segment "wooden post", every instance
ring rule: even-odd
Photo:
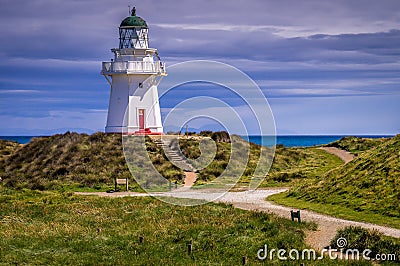
[[[188,249],[188,255],[191,255],[192,251],[192,244],[189,244],[187,245]]]
[[[291,211],[291,220],[294,221],[295,219],[296,218],[297,218],[299,223],[301,223],[300,212],[300,210],[295,212],[292,210]]]

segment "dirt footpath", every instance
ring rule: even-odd
[[[184,185],[184,187],[192,187],[197,179],[197,174],[194,172],[184,172],[185,176]]]
[[[355,158],[355,156],[349,152],[344,150],[339,149],[335,147],[322,147],[318,149],[321,149],[327,152],[337,156],[338,157],[344,162],[347,163]]]

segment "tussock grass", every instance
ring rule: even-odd
[[[287,148],[279,144],[275,151],[275,158],[269,172],[265,177],[260,187],[290,186],[319,177],[326,172],[343,164],[343,163],[338,157],[316,148]],[[216,141],[217,149],[215,158],[206,168],[199,171],[199,184],[203,184],[216,178],[224,172],[229,162],[231,151],[231,140],[221,138],[225,141]],[[260,160],[261,146],[250,142],[250,151],[246,168],[239,181],[237,186],[245,186],[249,183]],[[199,139],[190,138],[188,139],[180,139],[179,145],[184,155],[191,159],[196,159],[200,156]],[[245,141],[237,136],[230,136],[239,143]],[[268,161],[261,162],[268,166]],[[269,154],[273,154],[269,151],[265,151]],[[263,173],[267,173],[266,168]],[[211,136],[211,132],[207,135]],[[243,155],[247,157],[247,153]]]
[[[363,138],[359,137],[347,136],[348,137],[344,137],[337,141],[324,145],[322,146],[330,147],[334,147],[351,152],[355,155],[357,155],[363,152],[380,145],[381,144],[388,140],[388,138]]]
[[[377,254],[381,255],[384,254],[385,256],[389,254],[393,254],[395,258],[392,259],[393,265],[400,262],[400,240],[398,239],[387,237],[381,233],[375,230],[369,230],[359,227],[350,226],[339,230],[334,238],[331,242],[331,246],[334,248],[340,249],[337,245],[337,240],[340,238],[344,238],[347,240],[347,244],[344,250],[351,249],[357,249],[361,252],[367,249],[371,250],[371,252],[368,256],[371,258],[375,258]]]
[[[4,163],[7,159],[9,157],[19,148],[23,145],[13,141],[4,140],[0,140],[0,168],[1,170],[4,166]]]
[[[131,189],[140,190],[133,179],[128,169],[122,149],[121,135],[117,134],[96,133],[92,135],[68,133],[46,137],[36,138],[26,145],[20,145],[16,143],[4,141],[0,143],[0,151],[8,155],[0,163],[3,169],[0,174],[6,186],[18,188],[26,188],[42,190],[73,190],[77,191],[98,190],[104,191],[112,188],[114,177],[130,179]],[[272,168],[262,186],[287,186],[305,178],[312,177],[324,170],[330,169],[337,165],[326,153],[311,149],[289,149],[282,147],[278,147]],[[192,159],[195,167],[207,164],[207,167],[200,167],[197,184],[204,184],[217,178],[226,170],[230,160],[233,144],[239,152],[248,144],[238,136],[230,136],[225,132],[204,132],[200,135],[216,143],[216,151],[215,158],[202,157],[199,161],[194,161],[200,157],[200,140],[198,136],[180,139],[179,147],[187,158]],[[174,182],[182,183],[184,178],[184,172],[169,162],[162,149],[155,144],[150,138],[146,137],[145,142],[147,155],[143,157],[134,155],[130,157],[130,165],[138,172],[146,165],[148,155],[157,171],[165,178]],[[253,175],[259,161],[261,150],[259,145],[251,143],[249,156],[244,152],[238,158],[248,158],[247,165],[239,182],[239,186],[248,184]],[[232,174],[238,172],[241,167],[237,159],[231,165],[228,172]],[[270,164],[266,161],[261,163],[266,167]]]
[[[301,206],[335,215],[337,213],[351,219],[362,220],[369,216],[379,223],[385,219],[397,224],[400,217],[400,177],[399,136],[391,139],[366,141],[355,139],[359,143],[363,143],[362,150],[369,146],[371,148],[360,153],[356,159],[345,165],[335,156],[315,148],[287,148],[278,145],[270,172],[264,179],[262,186],[293,186],[290,192],[276,202],[290,204],[294,207]],[[113,177],[129,178],[131,190],[139,190],[128,169],[122,151],[120,135],[97,133],[92,135],[68,133],[34,139],[31,143],[24,145],[6,141],[0,142],[0,149],[4,154],[0,163],[3,182],[7,187],[36,189],[41,190],[98,190],[105,191],[113,186]],[[205,132],[204,137],[214,137],[216,144],[216,156],[206,168],[199,170],[197,185],[206,184],[221,175],[226,169],[231,156],[231,148],[233,144],[240,146],[246,143],[238,136],[227,136],[223,133]],[[150,138],[146,138],[145,142],[148,155],[156,169],[169,180],[183,182],[183,171],[170,164],[163,152]],[[259,158],[261,147],[255,144],[250,144],[250,156],[244,173],[240,179],[238,186],[247,185],[252,177]],[[187,157],[195,159],[199,156],[199,140],[190,138],[179,143],[183,152]],[[147,159],[134,155],[133,164],[139,172]],[[353,137],[338,142],[344,147],[353,145],[342,143],[354,143]],[[238,173],[238,166],[233,164],[230,169],[230,173]]]
[[[66,132],[68,133],[46,137],[34,138],[29,144],[17,146],[11,142],[6,142],[8,146],[0,150],[5,152],[15,146],[18,148],[1,163],[2,169],[0,174],[6,186],[17,188],[25,188],[41,190],[84,190],[91,189],[104,191],[112,187],[114,178],[130,178],[130,187],[134,190],[139,190],[128,169],[122,149],[121,134],[107,134],[99,132],[91,135]],[[183,172],[170,163],[161,149],[154,144],[150,138],[146,138],[146,147],[148,154],[154,165],[166,179],[183,180]],[[135,157],[135,163],[140,167],[141,161],[149,159]]]
[[[275,153],[275,158],[269,173],[261,186],[292,186],[297,184],[311,181],[329,171],[343,164],[343,163],[338,157],[316,148],[286,148],[282,146],[278,146]]]
[[[282,197],[282,195],[272,197],[276,202],[290,205],[296,207],[303,207],[354,220],[367,221],[400,228],[400,135],[399,135],[381,143],[381,144],[359,154],[357,158],[346,164],[336,168],[322,175],[312,182],[307,182],[297,185]],[[342,210],[337,214],[338,208]]]
[[[185,207],[170,205],[149,197],[141,198],[107,198],[75,196],[71,193],[55,193],[24,190],[17,191],[0,187],[1,191],[0,198],[0,264],[61,265],[67,264],[144,265],[240,265],[242,257],[246,256],[250,265],[262,264],[256,257],[257,251],[267,243],[270,247],[287,249],[296,248],[301,249],[306,247],[304,243],[304,229],[309,228],[308,224],[300,224],[264,213],[240,210],[229,205],[219,204],[210,204],[194,207]],[[193,246],[193,255],[187,255],[187,246],[190,242]],[[144,243],[140,244],[138,239],[144,236]],[[298,265],[300,262],[288,262],[289,265]],[[330,265],[336,265],[337,262],[325,261]],[[270,263],[280,264],[276,259]]]
[[[130,176],[120,146],[121,141],[119,135],[99,133],[91,135],[73,133],[67,132],[68,133],[45,137],[35,138],[29,143],[24,145],[13,154],[5,161],[4,170],[1,174],[6,185],[11,187],[37,189],[41,190],[50,189],[57,189],[65,185],[72,186],[74,185],[84,187],[101,187],[105,184],[112,184],[114,176],[118,175],[124,178]]]

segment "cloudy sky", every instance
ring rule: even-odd
[[[0,135],[31,135],[61,133],[70,130],[88,133],[105,129],[110,86],[100,74],[101,61],[108,61],[112,56],[110,49],[118,45],[118,25],[128,14],[128,5],[136,5],[137,14],[146,20],[150,28],[150,45],[158,49],[163,61],[170,65],[188,60],[216,60],[235,66],[255,80],[270,103],[275,119],[278,134],[398,134],[400,130],[400,0],[338,0],[334,1],[314,0],[297,1],[247,0],[226,1],[216,0],[165,0],[161,1],[149,0],[136,1],[76,0],[67,1],[55,0],[0,0],[0,36]],[[159,100],[164,114],[181,100],[195,96],[213,96],[229,103],[229,95],[223,89],[195,87],[177,88],[175,93],[167,94]]]

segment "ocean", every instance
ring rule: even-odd
[[[341,139],[345,135],[336,135],[328,136],[330,135],[316,136],[306,136],[297,135],[293,136],[276,136],[276,144],[284,145],[286,147],[308,147],[318,145],[327,144],[334,141]],[[273,145],[273,137],[267,136],[241,136],[246,140],[260,145],[269,146]],[[31,139],[36,136],[0,136],[0,139],[10,140],[15,141],[19,143],[24,144],[28,143]],[[389,137],[393,137],[386,135],[366,135],[364,136],[357,136],[360,137],[376,138]]]
[[[297,135],[293,136],[276,136],[276,144],[283,145],[286,147],[307,147],[326,144],[333,142],[345,137],[345,135],[323,135],[319,136],[313,135]],[[242,136],[244,139],[257,144],[267,146],[272,146],[274,142],[274,138],[269,136],[250,136],[246,137]],[[357,137],[374,138],[394,137],[387,135],[357,135]]]
[[[28,142],[33,138],[38,136],[0,136],[0,139],[13,141],[23,144],[29,143]]]

